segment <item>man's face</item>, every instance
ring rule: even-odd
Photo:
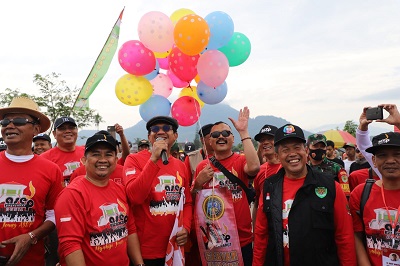
[[[1,126],[1,132],[4,142],[7,144],[8,148],[12,148],[16,145],[21,146],[21,144],[23,148],[31,148],[33,135],[34,136],[40,133],[40,126],[36,124],[28,123],[33,122],[33,118],[28,115],[24,114],[8,114],[4,116],[3,120],[11,120],[19,118],[30,121],[24,125],[15,125],[14,123],[10,123],[6,126]]]
[[[309,149],[316,150],[314,149],[319,149],[326,150],[326,147],[324,143],[323,142],[319,142],[312,145],[312,144],[309,145]]]
[[[210,135],[210,139],[209,141],[211,146],[215,153],[222,152],[231,151],[234,141],[234,137],[229,126],[223,123],[222,123],[212,127]],[[212,137],[215,135],[213,134],[218,135],[218,131],[220,133],[219,136]],[[225,137],[222,135],[226,133],[229,135]],[[225,131],[225,133],[220,132]]]
[[[360,160],[364,159],[365,157],[364,156],[358,148],[355,150],[357,158]]]
[[[383,178],[392,179],[390,180],[400,179],[400,148],[398,147],[382,147],[377,150],[377,151],[373,157],[373,162],[375,166],[379,171],[381,173]]]
[[[207,135],[203,137],[200,137],[200,141],[201,141],[203,145],[205,145],[206,150],[210,151],[210,150],[212,151],[213,149],[210,143],[210,134]]]
[[[34,141],[34,149],[33,151],[34,153],[39,155],[52,148],[52,146],[50,142],[46,140],[42,139],[38,139]]]
[[[148,138],[151,144],[155,142],[157,138],[162,138],[166,140],[169,148],[173,145],[178,137],[178,133],[173,131],[172,126],[167,124],[161,123],[160,124],[156,124],[150,127],[150,135],[149,133]]]
[[[355,158],[355,148],[353,147],[346,147],[345,150],[348,157],[348,158],[352,158],[351,159]]]
[[[57,145],[62,147],[65,146],[75,145],[78,135],[78,131],[77,127],[73,124],[68,122],[63,124],[57,128],[53,131],[53,135],[57,142]]]
[[[285,170],[287,176],[291,177],[295,177],[299,178],[305,176],[307,172],[306,164],[307,160],[307,154],[306,149],[303,143],[299,140],[294,138],[289,138],[291,139],[284,140],[278,145],[278,149],[277,154],[282,166]]]
[[[104,178],[109,177],[116,167],[116,163],[118,159],[115,151],[111,149],[109,145],[103,143],[99,143],[90,148],[90,149],[82,159],[82,161],[85,166],[87,175],[93,179],[100,180],[104,180]]]
[[[267,156],[267,157],[274,154],[275,153],[274,148],[274,136],[268,135],[264,135],[260,138],[259,143],[259,144],[262,149],[262,156]]]
[[[334,148],[330,146],[327,146],[326,149],[326,153],[327,157],[331,158],[334,157]]]

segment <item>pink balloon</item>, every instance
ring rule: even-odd
[[[174,47],[171,51],[170,55],[169,56],[169,68],[180,80],[185,81],[189,83],[197,74],[197,63],[199,59],[199,55],[190,56],[185,54],[178,49],[180,48]]]
[[[200,116],[201,112],[200,106],[197,100],[196,100],[192,97],[188,96],[184,96],[179,98],[173,103],[173,104],[171,108],[171,113],[173,118],[177,120],[179,125],[184,126],[190,126],[196,123],[198,120]]]
[[[202,81],[207,85],[211,87],[218,87],[224,82],[228,75],[229,69],[229,62],[225,55],[221,52],[217,50],[209,50],[202,54],[202,55],[198,61],[197,67],[199,76],[201,81]]]
[[[153,87],[153,94],[160,95],[166,98],[167,98],[171,95],[173,88],[173,84],[170,78],[166,75],[162,73],[159,73],[155,78],[150,81]]]
[[[170,69],[169,68],[169,62],[168,57],[164,58],[157,58],[159,65],[160,68],[166,70]]]
[[[143,45],[140,41],[135,40],[131,40],[124,43],[120,48],[118,54],[118,59],[121,66],[125,71],[133,75],[142,76],[148,74],[154,70],[156,63],[154,53]]]
[[[179,88],[183,88],[188,86],[189,84],[188,82],[180,80],[171,70],[168,70],[167,73],[168,76],[171,80],[174,87]]]
[[[138,32],[139,38],[145,46],[153,51],[158,52],[165,52],[171,48],[174,42],[174,38],[173,33],[174,27],[172,22],[168,16],[161,12],[157,11],[151,11],[142,16],[139,22],[138,27]]]

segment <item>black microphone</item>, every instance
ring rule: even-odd
[[[167,153],[165,149],[164,148],[161,152],[161,158],[164,165],[167,165],[169,163]],[[164,138],[160,137],[159,137],[155,139],[157,140],[155,141],[164,140]]]

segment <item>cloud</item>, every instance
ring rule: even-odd
[[[400,86],[398,87],[386,90],[380,91],[360,97],[354,98],[355,101],[382,101],[382,103],[390,103],[394,102],[398,104],[398,102],[400,98]]]

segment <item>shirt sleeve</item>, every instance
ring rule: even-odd
[[[60,170],[59,167],[54,167],[54,175],[53,173],[54,178],[53,183],[50,188],[49,192],[46,198],[46,207],[45,205],[46,210],[53,210],[57,198],[59,194],[63,189],[62,185],[63,181],[62,175]]]
[[[128,235],[130,235],[138,232],[137,231],[137,230],[133,213],[134,213],[134,211],[132,205],[129,209],[128,220],[128,225],[127,223],[128,229]]]
[[[364,156],[372,168],[379,177],[381,180],[382,176],[381,173],[379,171],[374,165],[372,159],[372,154],[365,151],[368,148],[372,146],[372,143],[369,136],[369,131],[361,131],[361,130],[357,128],[356,131],[356,142],[357,146],[360,151]]]
[[[258,207],[257,212],[254,232],[254,236],[253,259],[253,266],[263,266],[264,264],[266,253],[268,241],[268,223],[266,215],[264,211],[263,210],[263,201],[261,200]]]
[[[185,191],[184,190],[185,198],[185,203],[183,209],[183,225],[185,229],[189,232],[190,232],[192,223],[193,213],[193,207],[192,196],[190,192],[189,179],[188,177],[186,180],[185,178],[185,185],[184,183]],[[188,173],[187,172],[187,177],[189,175]],[[188,172],[188,169],[185,171]]]
[[[339,184],[335,181],[336,191],[336,196],[334,204],[334,212],[335,234],[335,239],[340,265],[345,266],[357,266],[354,236],[352,225],[352,220],[347,200]]]
[[[361,195],[365,185],[363,184],[359,184],[354,190],[351,194],[349,204],[352,217],[353,227],[354,232],[362,232],[364,231],[363,224],[361,218],[357,212],[359,212],[360,208]]]

